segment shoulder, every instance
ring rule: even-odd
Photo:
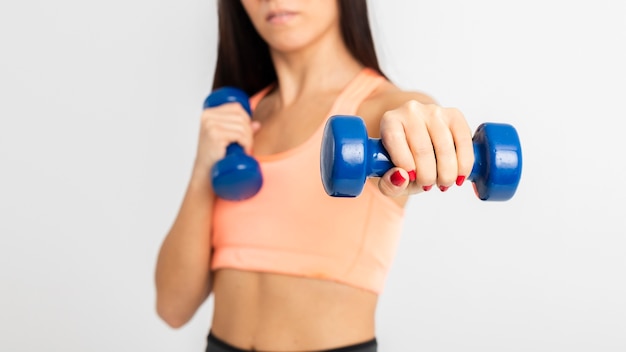
[[[372,137],[378,137],[380,120],[386,112],[395,109],[412,100],[417,101],[423,104],[437,104],[434,98],[424,92],[414,91],[406,91],[401,89],[389,81],[385,81],[373,91],[367,99],[365,99],[358,109],[357,114],[364,119],[368,129],[368,134]]]

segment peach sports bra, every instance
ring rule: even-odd
[[[229,268],[257,272],[274,273],[334,281],[378,293],[382,291],[386,277],[395,253],[403,219],[404,209],[382,194],[375,185],[367,181],[362,194],[355,198],[337,198],[327,195],[323,187],[320,174],[320,149],[324,126],[328,117],[339,114],[355,115],[360,104],[383,82],[384,78],[371,69],[365,68],[346,86],[334,103],[328,115],[317,131],[302,144],[292,149],[272,155],[256,157],[260,164],[264,180],[261,190],[253,197],[243,201],[230,201],[217,198],[214,206],[212,242],[213,250],[211,269]],[[250,98],[252,110],[270,89],[265,89]]]

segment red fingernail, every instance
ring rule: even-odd
[[[416,180],[416,171],[414,170],[408,172],[409,178],[410,181],[412,182]]]
[[[390,180],[391,181],[393,185],[400,187],[406,180],[402,175],[400,171],[398,170],[391,175]]]
[[[440,188],[441,192],[444,192],[448,190],[450,188],[447,186],[439,186],[439,190]]]
[[[458,176],[456,180],[456,184],[457,186],[461,186],[464,182],[466,177],[464,176]]]
[[[431,190],[433,186],[431,185],[427,185],[429,186],[424,186],[422,187],[425,192],[426,190],[426,192]]]

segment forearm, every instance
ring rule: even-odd
[[[211,217],[214,199],[208,176],[200,175],[193,175],[178,214],[161,247],[157,262],[155,277],[157,293],[157,311],[160,317],[170,325],[176,327],[183,325],[190,319],[198,308],[211,292],[210,264],[211,250]]]

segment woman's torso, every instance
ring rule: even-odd
[[[371,339],[374,335],[374,315],[378,297],[373,293],[335,282],[267,273],[250,272],[228,269],[221,269],[214,274],[214,290],[215,304],[212,331],[215,335],[232,345],[244,349],[255,349],[261,351],[296,351],[328,349],[363,342]]]
[[[213,276],[214,314],[211,328],[213,333],[221,339],[237,347],[244,349],[293,351],[302,350],[319,350],[359,343],[373,338],[375,333],[374,319],[378,296],[375,292],[328,280],[224,268],[216,271]],[[310,138],[325,120],[340,91],[319,95],[314,99],[291,107],[269,117],[273,102],[269,96],[258,105],[254,118],[262,122],[262,127],[254,139],[254,155],[262,157],[296,149]],[[356,114],[364,118],[367,126],[375,129],[379,118],[374,97],[382,91],[390,89],[390,83],[385,81],[374,89],[369,96],[359,107]],[[398,205],[402,206],[405,200],[399,198]],[[283,131],[298,131],[288,135]],[[372,183],[377,181],[367,180]]]

